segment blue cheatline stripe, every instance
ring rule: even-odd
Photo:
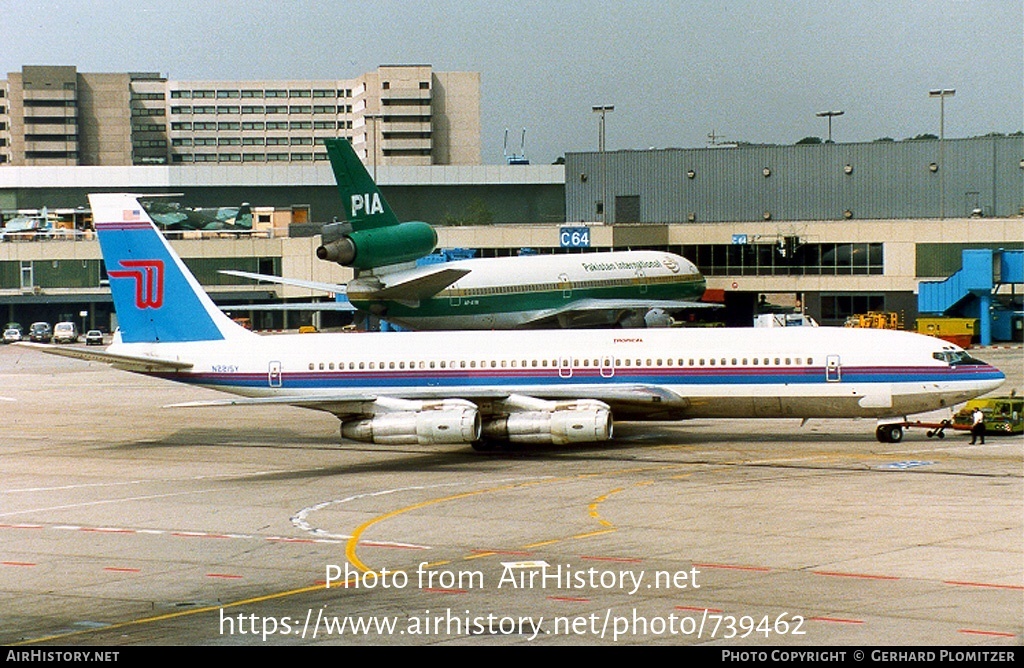
[[[428,388],[466,388],[492,386],[513,388],[541,383],[554,387],[564,384],[609,385],[632,385],[701,386],[723,384],[740,386],[763,385],[796,385],[858,383],[943,382],[953,380],[994,380],[1002,378],[1002,374],[994,368],[952,372],[927,368],[844,368],[841,382],[825,382],[825,368],[811,368],[796,370],[730,370],[726,372],[701,369],[680,371],[673,373],[655,369],[625,372],[619,369],[612,377],[602,377],[597,369],[574,369],[572,377],[560,378],[555,367],[542,371],[480,370],[476,371],[458,370],[333,371],[303,371],[283,374],[282,389],[338,389],[343,390],[423,387]],[[268,373],[224,374],[220,373],[166,374],[155,374],[174,380],[226,389],[268,387]]]

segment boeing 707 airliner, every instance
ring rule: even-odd
[[[342,437],[377,444],[470,444],[480,449],[504,442],[557,444],[599,442],[611,439],[615,420],[672,420],[694,418],[879,418],[878,439],[893,442],[903,437],[899,422],[907,415],[955,405],[998,387],[1005,380],[1002,372],[941,339],[906,332],[844,328],[628,329],[472,332],[336,333],[259,336],[234,323],[217,308],[131,194],[91,194],[90,201],[120,325],[112,344],[101,353],[81,348],[35,346],[50,353],[109,363],[116,368],[230,393],[230,399],[178,405],[248,405],[285,404],[330,412],[340,418]]]

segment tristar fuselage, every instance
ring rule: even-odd
[[[653,309],[679,310],[685,308],[704,308],[710,305],[698,303],[705,291],[705,280],[694,265],[678,255],[656,251],[620,251],[565,255],[547,255],[461,260],[389,274],[357,278],[347,285],[347,298],[357,309],[379,315],[394,323],[411,329],[428,330],[451,329],[499,329],[628,325],[645,327],[644,316]],[[375,296],[389,286],[437,271],[438,267],[466,273],[452,284],[428,297],[412,302],[400,299],[380,299]]]
[[[680,419],[694,417],[860,417],[893,418],[958,404],[1000,386],[1004,374],[943,340],[905,332],[846,328],[642,329],[467,332],[421,332],[258,336],[233,323],[215,306],[130,195],[89,195],[122,330],[105,352],[71,348],[41,347],[54,354],[108,362],[116,367],[231,393],[238,398],[202,404],[286,404],[331,412],[340,418],[344,437],[384,444],[485,443],[499,441],[553,443],[593,442],[611,439],[613,419]]]

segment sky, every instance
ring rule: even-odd
[[[548,164],[566,153],[598,149],[598,118],[593,105],[614,105],[606,117],[606,149],[703,148],[712,132],[722,140],[789,145],[809,136],[826,138],[829,126],[819,111],[844,111],[832,124],[832,139],[840,143],[909,138],[924,133],[939,134],[940,100],[928,96],[929,89],[956,89],[956,95],[945,100],[945,137],[952,138],[1024,131],[1024,0],[494,0],[223,0],[1,0],[0,78],[27,65],[75,65],[80,72],[157,72],[173,80],[349,79],[387,64],[429,64],[437,71],[475,71],[481,74],[481,145],[484,164],[502,164],[506,128],[511,152],[523,152],[534,163]]]

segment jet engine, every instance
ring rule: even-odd
[[[316,250],[318,259],[336,262],[340,265],[360,269],[366,269],[412,261],[430,254],[437,245],[437,236],[433,226],[423,222],[407,222],[398,224],[354,231],[349,223],[336,223],[323,226],[321,244]]]
[[[370,417],[341,422],[341,433],[344,438],[364,442],[386,445],[410,445],[465,444],[479,440],[481,433],[481,419],[475,404],[459,398],[433,402],[408,402],[420,404],[418,409],[379,413]]]
[[[486,421],[483,426],[482,435],[485,439],[509,441],[515,443],[554,444],[559,445],[572,443],[593,442],[609,440],[613,431],[611,410],[607,404],[594,400],[580,400],[560,402],[544,402],[552,405],[548,408],[536,406],[542,410],[516,410],[504,416]]]

